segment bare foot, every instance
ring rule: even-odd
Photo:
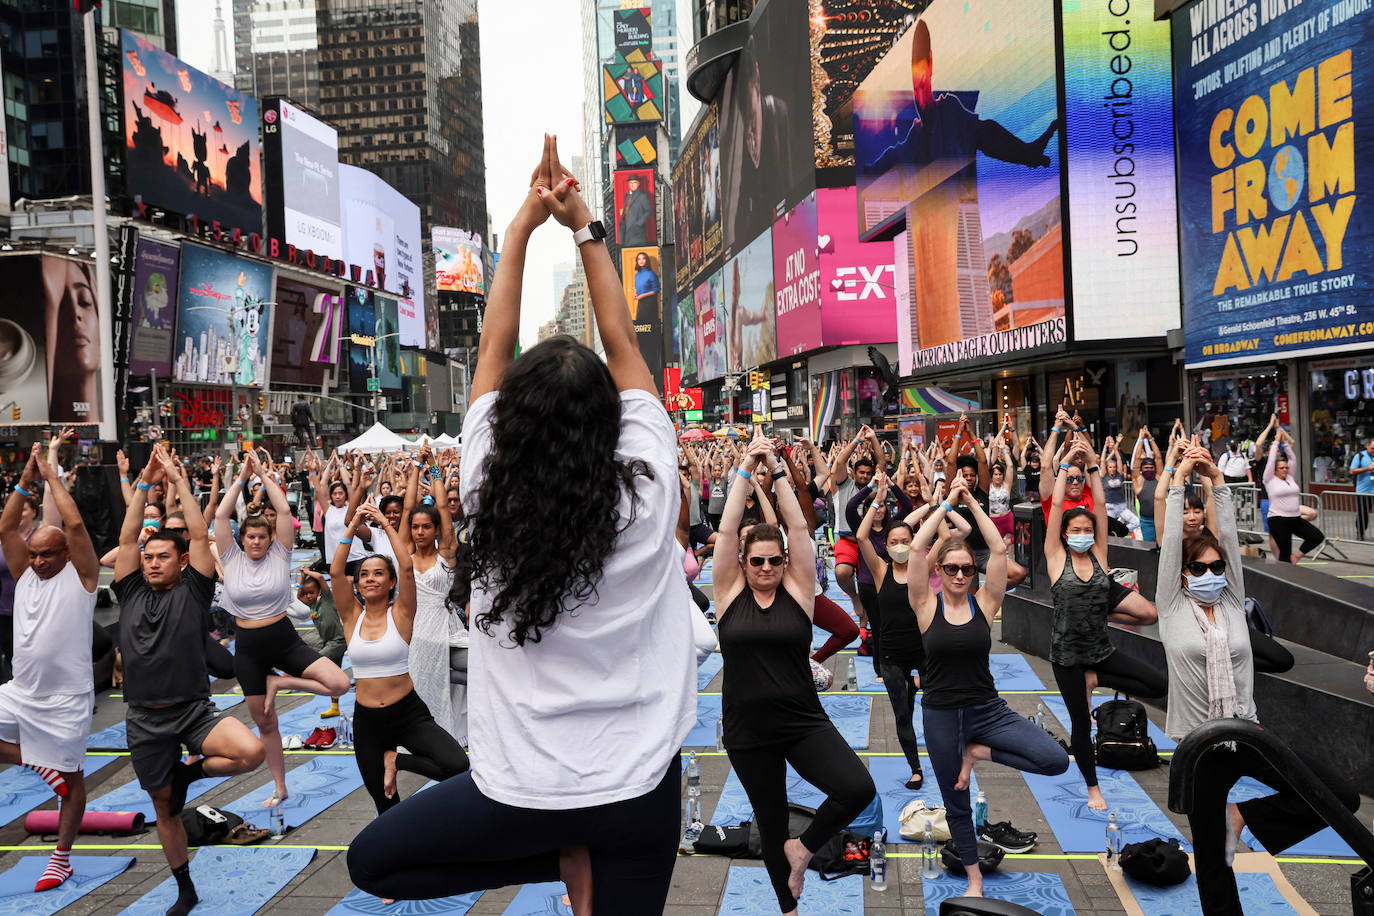
[[[268,674],[266,678],[266,691],[264,695],[263,709],[266,716],[271,717],[275,716],[275,697],[279,688],[279,676],[274,674]]]
[[[1107,810],[1108,806],[1102,793],[1099,786],[1092,786],[1088,788],[1088,808],[1094,810]]]
[[[380,898],[382,904],[389,906],[395,904],[396,900],[392,898]]]
[[[1238,837],[1245,827],[1245,822],[1242,814],[1237,804],[1228,803],[1227,807],[1233,830]]]
[[[288,793],[284,787],[279,787],[268,799],[264,800],[261,804],[263,808],[273,808],[277,807],[289,797]]]
[[[973,767],[977,759],[974,751],[975,745],[969,743],[965,748],[959,775],[954,784],[954,788],[961,791],[967,790],[970,784]]]
[[[384,769],[383,791],[386,798],[395,798],[397,772],[396,761],[397,753],[394,749],[384,751],[383,757]]]
[[[983,891],[983,878],[980,867],[976,864],[967,868],[967,875],[968,887],[962,896],[980,898],[984,896]]]
[[[788,887],[794,897],[800,899],[804,887],[806,867],[812,857],[812,853],[804,846],[798,838],[791,838],[784,843],[784,853],[791,869],[788,881]]]

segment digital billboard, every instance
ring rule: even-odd
[[[1067,341],[1058,145],[1051,142],[1059,126],[1054,9],[1050,0],[934,0],[855,91],[857,210],[863,239],[890,237],[893,227],[904,221],[912,250],[911,299],[917,336],[912,362],[916,370],[953,367],[994,358],[1059,349]],[[993,42],[984,38],[992,28],[1002,37]]]
[[[645,54],[649,53],[652,45],[652,11],[649,5],[631,5],[613,11],[614,42],[616,50],[622,55],[630,55],[636,51]]]
[[[1199,366],[1298,356],[1368,345],[1374,338],[1374,216],[1357,201],[1356,166],[1374,146],[1365,92],[1374,61],[1374,11],[1369,4],[1311,0],[1303,4],[1250,4],[1227,17],[1215,4],[1195,3],[1175,11],[1172,18],[1181,263],[1187,364]]]
[[[485,294],[485,286],[482,253],[482,238],[479,234],[452,227],[434,226],[432,230],[432,249],[435,257],[436,287],[438,291]]]
[[[263,122],[263,144],[267,175],[269,234],[299,248],[338,260],[344,257],[337,130],[284,99],[275,98],[264,101]]]
[[[1067,165],[1074,338],[1084,340],[1162,336],[1179,325],[1177,206],[1175,190],[1170,42],[1170,23],[1134,14],[1130,5],[1114,0],[1061,0],[1062,7]]]
[[[622,279],[629,311],[641,352],[653,373],[658,376],[663,364],[662,267],[659,248],[655,247],[621,248]]]
[[[616,169],[630,169],[651,166],[658,160],[657,143],[659,127],[655,124],[633,124],[629,125],[615,125],[613,129]]]
[[[378,378],[383,389],[401,389],[402,366],[400,344],[398,337],[398,301],[388,296],[376,295],[374,299],[375,307],[375,355]]]
[[[683,381],[690,384],[696,383],[698,369],[696,339],[695,304],[692,295],[679,297],[677,302],[675,340],[675,344],[679,357]]]
[[[367,380],[373,376],[373,355],[376,331],[376,295],[365,288],[348,286],[346,290],[347,335],[375,338],[372,345],[353,341],[349,347],[349,387],[353,392],[362,393],[367,392]]]
[[[823,188],[816,191],[818,220],[822,343],[827,346],[890,343],[896,340],[894,250],[890,242],[860,242],[857,233],[855,188]]]
[[[654,171],[646,170],[621,170],[613,173],[616,240],[622,247],[643,247],[657,244],[657,236]]]
[[[794,3],[771,2],[759,8],[750,23],[751,32],[736,65],[725,79],[720,110],[722,199],[724,210],[724,246],[727,259],[742,250],[760,234],[769,230],[776,219],[815,187],[809,69],[809,22]]]
[[[329,290],[298,282],[279,278],[274,297],[276,303],[271,346],[271,376],[273,383],[319,386],[325,379],[330,360],[316,358],[336,352],[337,340],[325,340],[318,348],[316,342],[322,331],[337,338],[340,328],[332,322],[334,305],[333,301],[342,295],[336,290]]]
[[[678,162],[673,173],[673,203],[678,257],[676,263],[676,285],[679,292],[685,294],[692,291],[696,279],[720,257],[722,243],[720,184],[720,136],[717,103],[704,107],[697,122],[683,142]]]
[[[179,248],[141,237],[136,245],[129,370],[132,375],[146,375],[153,372],[165,379],[171,376],[178,282]]]
[[[637,61],[622,60],[603,66],[602,71],[604,121],[609,124],[658,121],[664,117],[664,89],[661,62],[650,59],[642,59]]]
[[[176,335],[177,342],[173,371],[175,381],[254,387],[264,385],[268,350],[265,340],[271,320],[272,267],[202,246],[182,245],[177,310]]]
[[[728,321],[725,305],[723,275],[721,270],[717,270],[704,279],[694,290],[694,303],[696,318],[695,338],[696,342],[698,377],[699,382],[708,382],[722,377],[726,371],[726,351],[725,342],[728,335]]]
[[[773,273],[776,286],[776,328],[778,356],[790,356],[822,345],[822,329],[817,200],[814,193],[805,198],[773,225],[772,234],[773,258]]]
[[[738,372],[773,361],[776,357],[776,309],[771,234],[771,229],[763,233],[724,266],[724,292],[728,310],[727,367],[728,372]]]
[[[341,211],[343,219],[345,259],[349,264],[370,265],[378,287],[398,296],[401,346],[426,347],[426,323],[419,207],[379,177],[363,169],[341,163]]]
[[[258,100],[208,76],[129,31],[121,30],[124,137],[128,194],[152,206],[251,232],[263,231]]]
[[[0,258],[0,278],[10,302],[25,303],[25,307],[0,309],[0,405],[5,425],[64,424],[94,424],[102,422],[102,396],[106,386],[113,383],[106,368],[102,367],[100,324],[91,262],[48,255],[24,255]]]

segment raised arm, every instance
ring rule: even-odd
[[[990,625],[1001,608],[1007,584],[1007,559],[1005,550],[990,551],[982,584],[978,592],[979,605]],[[960,478],[956,478],[947,500],[952,505],[957,498],[970,508],[980,533],[988,544],[1000,544],[1001,535],[996,526],[978,501]]]
[[[120,488],[124,503],[127,507],[133,496],[133,487],[130,475],[130,463],[124,451],[121,449],[116,451],[116,462],[119,472]]]
[[[821,450],[809,439],[803,438],[800,443],[809,453],[813,468],[813,481],[818,492],[822,494],[826,493],[832,473],[830,466]]]
[[[226,489],[222,498],[218,500],[214,516],[214,535],[217,548],[222,555],[229,550],[233,542],[233,536],[230,522],[241,491],[253,474],[255,456],[249,453],[240,470]]]
[[[718,619],[723,617],[730,603],[742,591],[742,572],[736,559],[739,552],[738,531],[742,520],[746,495],[752,491],[752,475],[759,464],[759,456],[747,454],[730,483],[726,503],[721,515],[714,555],[718,561],[714,569],[714,589],[719,597],[716,602]]]
[[[1266,487],[1271,484],[1275,476],[1274,468],[1282,443],[1280,439],[1276,438],[1269,448],[1267,459],[1263,475],[1264,482]],[[1292,462],[1290,461],[1289,477],[1293,474]]]
[[[145,465],[134,485],[133,496],[127,506],[119,537],[119,544],[114,562],[114,573],[116,582],[139,569],[141,565],[140,552],[144,510],[147,502],[147,494],[152,485],[163,479],[161,464],[151,458]]]
[[[814,615],[815,555],[814,544],[796,493],[785,481],[774,488],[780,520],[788,540],[788,562],[784,579],[792,595],[811,619]],[[766,449],[763,460],[771,475],[783,475],[786,471],[766,438],[758,437],[759,449]]]
[[[853,454],[859,443],[860,436],[856,436],[842,447],[832,463],[830,464],[831,478],[832,483],[837,487],[849,478],[849,463]],[[860,431],[861,435],[868,427],[864,426]]]
[[[341,619],[346,639],[352,633],[354,619],[359,611],[358,604],[353,588],[353,581],[347,576],[346,569],[353,539],[358,528],[364,526],[364,517],[356,512],[347,525],[344,535],[340,537],[330,567],[330,587],[336,610]]]
[[[1095,540],[1094,549],[1098,560],[1104,569],[1108,568],[1107,544],[1108,530],[1108,516],[1101,470],[1101,457],[1093,452],[1090,446],[1085,443],[1081,446],[1087,480],[1092,490]]]
[[[404,548],[404,544],[395,529],[390,526],[385,516],[373,502],[367,502],[358,507],[358,513],[364,516],[366,521],[377,527],[389,540],[393,552],[398,580],[396,595],[393,605],[393,615],[398,629],[405,640],[410,641],[416,607],[416,590],[412,557]]]
[[[1061,435],[1071,432],[1074,428],[1071,418],[1060,403],[1057,409],[1054,425],[1046,439],[1045,447],[1042,451],[1042,468],[1045,468],[1046,461],[1055,461]],[[1057,471],[1052,475],[1042,471],[1039,482],[1039,495],[1042,500],[1051,497],[1056,479],[1061,475]]]
[[[945,518],[953,516],[951,503],[943,501],[932,508],[913,538],[907,573],[908,602],[917,616],[919,628],[924,632],[933,621],[933,609],[928,607],[931,591],[929,582],[932,560],[930,550],[943,526]]]
[[[880,474],[877,480],[878,488],[872,505],[855,532],[860,552],[877,586],[881,588],[887,572],[887,565],[878,554],[872,543],[871,537],[875,522],[885,511],[884,503],[888,489],[888,480],[885,474]]]
[[[51,496],[55,509],[60,514],[66,536],[70,559],[87,591],[94,591],[98,583],[100,564],[88,531],[72,496],[61,484],[55,468],[49,462],[38,462],[38,467],[44,478],[47,492]],[[7,550],[6,557],[8,562],[9,555]]]
[[[32,447],[30,456],[24,467],[17,485],[10,493],[0,517],[0,541],[11,576],[17,581],[28,568],[28,549],[24,536],[27,532],[20,531],[23,504],[32,495],[35,477],[41,473],[39,469],[41,444],[36,442]]]
[[[985,493],[990,486],[990,466],[988,457],[981,438],[977,436],[971,436],[975,456],[978,462],[978,471],[977,473],[979,486]]]
[[[216,558],[209,545],[208,528],[203,517],[193,511],[184,513],[190,550],[190,565],[204,577],[214,579],[216,572]],[[160,462],[170,492],[174,489],[183,505],[194,505],[194,499],[185,470],[175,458],[170,455],[159,445],[154,448],[153,459]]]
[[[290,505],[285,492],[276,479],[276,475],[269,469],[264,469],[255,454],[253,458],[264,491],[276,513],[276,538],[289,552],[295,545],[295,527]]]

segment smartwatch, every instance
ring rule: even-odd
[[[589,241],[604,241],[607,237],[607,232],[602,222],[598,220],[592,220],[589,224],[581,229],[574,232],[573,238],[576,245],[580,246],[582,244]]]

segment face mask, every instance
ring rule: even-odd
[[[899,564],[904,564],[908,561],[911,551],[911,544],[897,544],[888,547],[888,553],[893,562]]]
[[[1095,534],[1079,533],[1081,534],[1071,534],[1066,537],[1066,543],[1071,550],[1077,553],[1084,553],[1090,550],[1095,544]]]
[[[1153,469],[1142,469],[1141,473],[1144,479],[1151,480],[1155,479],[1156,475],[1156,471]]]
[[[160,522],[156,519],[144,519],[142,527],[146,528],[159,529],[160,527]]]
[[[1200,604],[1211,605],[1217,600],[1228,585],[1228,580],[1226,574],[1217,574],[1209,571],[1200,576],[1185,576],[1185,588],[1189,595]]]

